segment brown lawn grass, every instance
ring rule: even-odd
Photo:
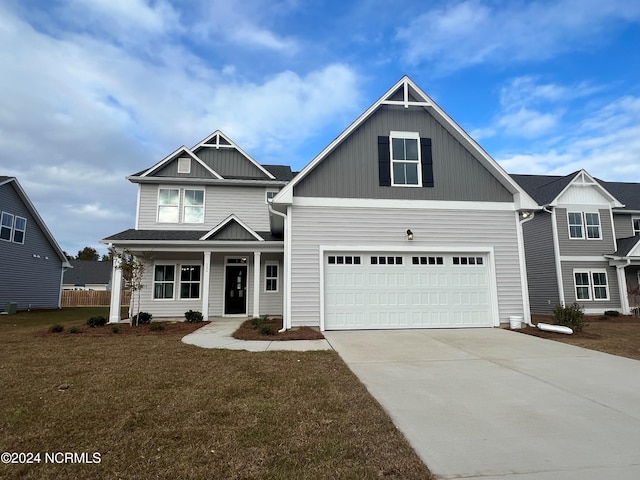
[[[607,353],[630,358],[640,360],[640,318],[628,316],[613,317],[597,316],[585,316],[585,325],[582,332],[569,335],[542,331],[536,328],[527,327],[519,330],[524,333]],[[532,315],[532,321],[535,325],[539,322],[553,324],[552,315]]]
[[[203,349],[180,342],[181,334],[166,330],[160,335],[44,335],[50,324],[82,325],[87,317],[97,314],[93,309],[66,309],[61,312],[36,312],[0,317],[0,451],[21,452],[100,452],[100,464],[44,464],[0,465],[0,478],[51,479],[317,479],[432,478],[430,473],[375,400],[334,352],[251,352]]]

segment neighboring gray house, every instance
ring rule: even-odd
[[[136,227],[102,240],[119,250],[129,249],[146,264],[141,308],[158,318],[181,317],[187,309],[201,310],[204,316],[283,314],[285,328],[306,325],[328,329],[369,329],[497,326],[515,316],[530,320],[522,226],[531,212],[542,207],[435,103],[406,75],[294,177],[289,167],[260,165],[218,130],[191,149],[183,146],[155,165],[128,178],[138,185]],[[119,321],[121,271],[114,265],[110,321]]]
[[[72,268],[65,271],[64,275],[63,286],[63,290],[110,290],[111,278],[113,263],[109,261],[69,260]]]
[[[18,310],[53,308],[60,308],[63,271],[70,266],[63,252],[15,177],[0,176],[0,268],[2,275],[0,282],[0,309],[4,309],[9,302],[16,302]]]
[[[543,208],[532,215],[524,225],[525,246],[531,309],[536,313],[549,313],[555,305],[577,302],[583,306],[586,313],[601,313],[605,310],[616,310],[629,314],[631,307],[626,289],[638,287],[640,271],[640,183],[607,182],[594,178],[583,170],[565,176],[537,175],[511,175]]]

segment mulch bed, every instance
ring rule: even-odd
[[[64,331],[57,333],[52,333],[47,330],[37,336],[78,337],[102,337],[122,335],[144,336],[151,335],[156,335],[177,334],[186,335],[208,324],[208,322],[154,322],[150,324],[135,326],[124,323],[112,324],[91,328],[86,325],[80,326],[75,326],[81,331],[78,333],[70,333],[71,326],[65,326]],[[160,324],[165,328],[161,330],[151,330],[151,325],[157,325]],[[118,332],[114,334],[112,327],[117,325]]]
[[[325,338],[319,330],[309,327],[297,327],[278,334],[278,330],[282,328],[282,318],[278,317],[274,317],[264,321],[264,325],[270,326],[273,333],[272,335],[264,334],[260,330],[255,328],[251,319],[247,320],[234,332],[233,337],[237,339],[244,340],[282,341],[293,340],[321,340]]]

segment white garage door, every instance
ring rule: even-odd
[[[364,329],[487,327],[493,326],[488,261],[487,254],[469,253],[397,253],[327,252],[324,259],[325,281],[325,300],[324,304],[325,330]]]

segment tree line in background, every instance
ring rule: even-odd
[[[75,256],[69,254],[65,251],[63,251],[68,260],[73,260],[96,261],[112,261],[113,257],[112,253],[104,254],[100,256],[96,249],[88,246],[78,251],[77,255]]]

